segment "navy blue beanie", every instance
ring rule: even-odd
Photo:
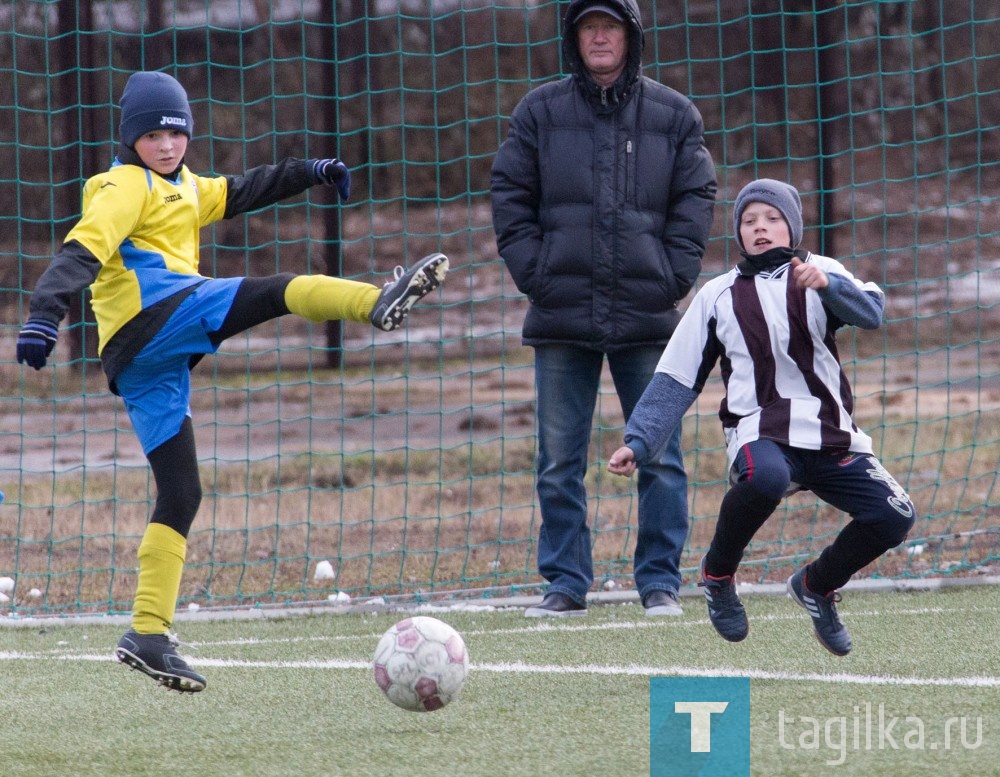
[[[186,91],[180,83],[170,75],[159,72],[138,72],[129,77],[121,98],[120,140],[124,146],[132,147],[141,136],[152,131],[167,129],[181,131],[190,138],[193,132],[193,119]]]
[[[786,183],[774,179],[762,178],[747,184],[738,194],[734,203],[734,221],[735,239],[742,250],[746,250],[740,232],[740,227],[743,211],[751,202],[761,202],[774,207],[781,212],[789,228],[792,249],[798,248],[803,236],[803,221],[801,200],[797,189]]]

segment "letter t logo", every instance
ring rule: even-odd
[[[674,704],[674,713],[686,713],[691,715],[690,728],[690,749],[692,753],[706,753],[711,752],[711,713],[723,713],[728,706],[728,702],[678,702]]]
[[[650,677],[650,777],[692,777],[696,775],[734,777],[750,777],[750,678],[730,677]]]

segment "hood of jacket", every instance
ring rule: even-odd
[[[601,3],[618,7],[626,22],[628,33],[628,44],[625,69],[607,93],[608,103],[621,102],[637,87],[641,73],[641,57],[644,44],[642,22],[637,0],[601,0]],[[596,100],[601,101],[602,88],[595,82],[584,65],[578,49],[576,25],[572,22],[585,6],[593,4],[598,0],[572,0],[563,16],[562,31],[562,50],[566,69],[575,79],[587,95]]]

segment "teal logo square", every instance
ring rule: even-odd
[[[650,682],[650,777],[750,777],[750,678],[691,678],[651,677]]]

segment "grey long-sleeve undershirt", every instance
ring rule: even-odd
[[[656,372],[647,386],[642,397],[634,409],[627,424],[624,439],[625,445],[632,449],[636,463],[642,465],[653,459],[665,446],[686,412],[696,399],[698,394],[665,373]]]
[[[824,306],[843,323],[865,329],[877,329],[883,323],[885,302],[883,294],[868,292],[836,273],[828,273],[829,285],[818,292]]]

